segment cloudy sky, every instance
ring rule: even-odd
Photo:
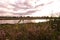
[[[58,17],[60,13],[60,0],[0,0],[0,16],[36,16],[34,17],[39,16],[54,16]],[[17,23],[19,21],[15,20],[16,21],[13,20],[9,20],[11,21],[7,20],[0,20],[0,23]],[[32,20],[35,22],[39,22],[40,21],[40,22],[45,21],[47,20],[35,20],[36,21]],[[31,21],[26,21],[25,19],[25,22],[29,22]]]
[[[55,16],[59,16],[60,10],[60,0],[0,0],[0,16],[51,16],[51,15]]]

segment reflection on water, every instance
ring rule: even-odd
[[[35,19],[37,20],[33,20],[31,21],[35,23],[42,22],[50,21],[47,19]]]
[[[35,20],[21,20],[20,23],[34,23],[43,22],[50,21],[47,19],[37,19]],[[6,23],[13,24],[18,23],[19,20],[0,20],[0,24],[5,24]]]

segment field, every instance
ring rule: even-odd
[[[0,24],[0,40],[60,40],[60,31],[58,31],[58,28],[54,26],[51,25],[50,22],[43,22],[39,23],[30,23],[16,24]]]

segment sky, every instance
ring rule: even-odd
[[[34,16],[32,17],[41,16],[49,16],[50,17],[51,16],[56,17],[60,16],[60,0],[0,0],[0,16]],[[7,22],[8,23],[17,23],[17,19],[16,21],[12,20],[11,19],[10,22],[8,21],[10,20],[3,20],[1,21],[0,22],[0,23],[4,23],[2,22],[6,23]],[[40,21],[40,22],[45,21],[47,20],[41,20],[43,21],[40,20],[34,20],[36,21],[32,20],[35,22],[39,22]],[[26,22],[26,21],[25,20],[25,22]]]
[[[55,16],[59,16],[60,12],[60,0],[0,0],[0,16],[51,16],[51,15]]]

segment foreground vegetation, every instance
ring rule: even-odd
[[[60,21],[55,21],[57,20],[53,21],[51,20],[48,22],[36,23],[32,23],[18,24],[0,24],[0,40],[8,40],[6,39],[11,40],[60,40],[60,22],[59,24]]]

